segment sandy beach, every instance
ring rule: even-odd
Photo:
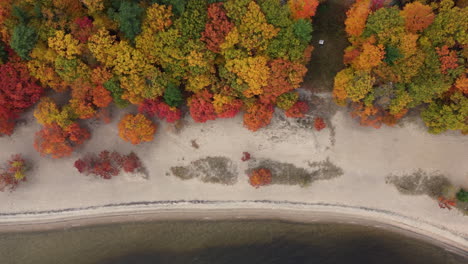
[[[40,157],[32,148],[34,132],[40,129],[31,116],[27,116],[26,124],[20,126],[12,137],[0,138],[0,159],[5,160],[14,153],[21,153],[33,164],[27,179],[13,192],[0,192],[0,231],[39,230],[126,221],[144,221],[164,219],[198,219],[269,218],[299,222],[340,221],[381,226],[421,237],[459,252],[468,252],[468,218],[457,210],[442,210],[433,199],[425,195],[402,195],[393,185],[385,183],[388,175],[402,176],[419,170],[428,175],[443,175],[454,184],[468,186],[468,139],[457,133],[434,135],[428,134],[420,120],[403,120],[402,125],[377,129],[360,127],[345,110],[338,110],[330,119],[331,126],[319,132],[293,119],[286,119],[278,112],[269,127],[253,133],[243,128],[241,116],[232,119],[211,121],[204,124],[196,124],[186,116],[186,126],[178,133],[171,131],[167,125],[160,123],[154,142],[136,147],[119,139],[116,124],[123,113],[117,112],[111,125],[91,124],[93,136],[78,153],[115,150],[125,154],[133,151],[138,154],[147,170],[147,178],[121,175],[109,180],[80,175],[72,163],[81,156],[76,152],[69,158],[58,160]],[[278,162],[318,176],[305,186],[277,184],[256,189],[250,186],[245,172],[265,162]],[[174,176],[172,168],[179,166],[196,169],[192,163],[208,157],[222,157],[228,161],[225,169],[234,176],[232,185],[201,182],[204,173],[195,173],[192,179],[184,180]],[[332,177],[324,164],[331,164],[342,173]],[[254,158],[248,162],[241,162],[242,151],[249,151]],[[192,141],[196,141],[200,148],[192,147]],[[320,96],[328,101],[326,94]]]

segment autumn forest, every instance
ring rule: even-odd
[[[33,108],[34,116],[43,128],[35,134],[35,149],[43,155],[58,158],[67,156],[93,135],[86,127],[86,120],[99,118],[105,123],[110,122],[109,106],[113,104],[123,109],[134,104],[138,110],[124,116],[118,123],[119,135],[123,140],[136,144],[152,141],[157,130],[157,120],[173,123],[179,121],[187,111],[195,122],[205,122],[219,118],[231,118],[242,112],[244,126],[253,132],[268,126],[276,108],[284,111],[288,118],[301,118],[309,111],[309,102],[301,101],[296,89],[300,88],[306,74],[308,61],[313,60],[313,18],[320,4],[319,0],[225,0],[70,0],[20,1],[0,0],[0,136],[14,134],[17,120],[28,109]],[[344,68],[336,75],[332,95],[338,105],[350,107],[350,112],[361,124],[378,128],[383,124],[392,126],[413,109],[419,110],[430,134],[453,130],[468,134],[468,83],[466,66],[468,38],[468,8],[451,0],[433,1],[403,1],[357,0],[346,13],[345,29],[350,45],[343,53]],[[322,129],[326,124],[318,118],[316,128]]]

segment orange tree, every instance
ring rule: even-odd
[[[142,114],[138,114],[134,115],[128,114],[123,117],[119,123],[119,134],[121,138],[134,144],[139,144],[143,142],[148,142],[153,140],[156,129],[156,125],[150,120]]]

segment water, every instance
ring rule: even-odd
[[[271,264],[352,263],[364,264],[368,263],[389,264],[421,263],[428,264],[467,264],[468,259],[454,254],[430,244],[398,234],[370,227],[331,223],[311,224],[303,224],[274,221],[225,221],[209,222],[186,221],[117,224],[46,232],[0,234],[0,264],[18,263],[25,264],[31,263],[38,264],[78,264],[94,263],[113,264],[166,263],[171,264],[188,263],[239,264],[262,263]]]

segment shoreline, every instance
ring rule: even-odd
[[[316,222],[324,222],[370,226],[415,238],[438,246],[462,256],[468,257],[468,237],[464,234],[460,234],[446,228],[432,224],[423,220],[414,218],[389,211],[379,209],[337,204],[262,200],[226,201],[179,200],[172,201],[136,202],[124,204],[112,204],[82,208],[69,208],[61,210],[29,212],[22,212],[7,214],[0,214],[0,233],[25,232],[42,232],[62,229],[77,228],[134,222],[166,221],[170,220],[179,221],[260,220],[282,221],[286,222],[312,224]]]

